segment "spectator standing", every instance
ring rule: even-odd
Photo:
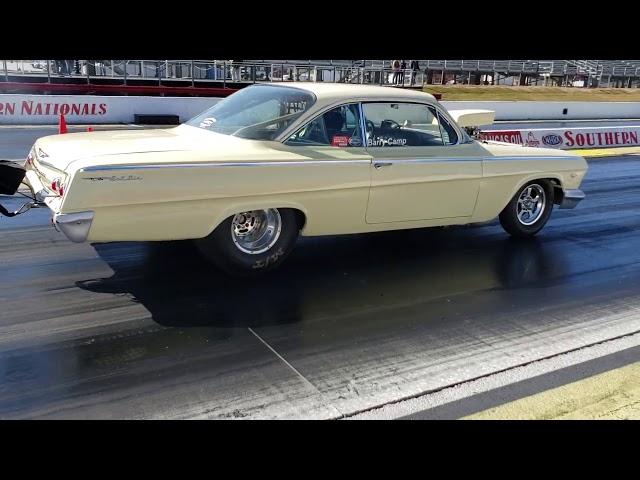
[[[67,72],[67,65],[66,60],[55,60],[56,70],[57,70],[57,74],[61,76],[66,76]]]
[[[231,60],[230,62],[232,66],[231,68],[232,70],[232,81],[237,82],[239,82],[241,78],[241,68],[240,64],[241,64],[243,60]]]
[[[400,61],[398,60],[392,60],[391,64],[393,73],[393,77],[392,82],[397,85],[398,83],[399,78],[400,74],[399,69],[400,71]]]
[[[407,67],[405,60],[402,60],[400,67],[400,84],[404,86],[405,78],[405,71]]]
[[[416,60],[412,60],[410,65],[411,73],[411,85],[414,85],[415,83],[416,76],[418,71],[420,71],[419,62]]]

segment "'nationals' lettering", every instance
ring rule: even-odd
[[[23,100],[20,104],[18,111],[19,115],[33,116],[40,115],[57,115],[61,114],[66,115],[86,116],[93,115],[105,115],[107,112],[107,103],[66,103],[62,102],[58,103],[38,102],[31,100]],[[0,115],[16,115],[16,103],[0,103]]]

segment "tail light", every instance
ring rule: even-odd
[[[61,178],[57,178],[52,181],[51,185],[51,189],[55,192],[59,194],[61,196],[63,196],[64,192],[64,186],[61,182]]]

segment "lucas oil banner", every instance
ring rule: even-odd
[[[620,127],[572,128],[538,129],[514,130],[488,130],[480,132],[479,138],[483,140],[490,140],[523,145],[533,147],[564,149],[579,149],[634,146],[640,145],[640,126]]]

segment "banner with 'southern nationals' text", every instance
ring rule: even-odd
[[[579,149],[634,146],[640,145],[640,126],[623,127],[563,128],[541,129],[506,130],[489,130],[481,131],[479,138],[483,140],[490,140],[518,144],[533,147],[564,149]]]
[[[35,124],[57,124],[60,115],[64,115],[68,124],[91,124],[130,123],[134,121],[136,114],[177,115],[182,123],[218,102],[221,98],[203,97],[145,97],[135,96],[51,95],[1,94],[0,99],[0,124],[12,125]]]

